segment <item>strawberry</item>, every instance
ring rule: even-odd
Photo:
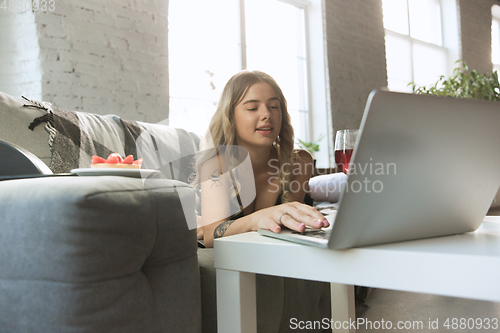
[[[106,161],[106,160],[99,156],[93,155],[92,158],[92,164],[94,164],[105,163]]]
[[[141,158],[137,160],[132,163],[133,165],[137,165],[141,166],[142,165],[143,159]]]
[[[133,156],[134,155],[129,155],[124,159],[123,159],[122,163],[125,164],[133,164],[134,161]]]
[[[119,164],[123,161],[122,160],[121,156],[117,153],[113,153],[109,155],[108,158],[105,163],[114,164]]]

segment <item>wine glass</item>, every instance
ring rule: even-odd
[[[334,157],[338,170],[347,174],[353,151],[359,130],[355,129],[346,129],[342,130],[338,130],[336,133]]]

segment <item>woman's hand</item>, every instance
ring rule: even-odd
[[[271,207],[254,212],[250,215],[254,221],[255,230],[258,229],[267,229],[277,233],[281,232],[282,225],[292,230],[303,232],[308,227],[319,229],[330,225],[326,218],[316,209],[308,205],[297,202],[290,202],[280,205]]]

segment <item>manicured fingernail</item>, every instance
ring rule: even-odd
[[[316,225],[321,226],[323,225],[323,221],[321,220],[316,220],[315,223]]]
[[[276,225],[272,228],[276,231],[280,231],[280,226]]]
[[[299,223],[298,226],[300,228],[305,227],[304,223]]]
[[[323,221],[324,227],[329,227],[330,226],[330,222],[329,224],[328,220],[325,220]]]

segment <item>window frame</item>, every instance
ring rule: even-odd
[[[327,76],[327,60],[325,44],[326,37],[325,33],[323,13],[323,5],[322,0],[274,0],[298,7],[303,10],[305,55],[307,67],[306,72],[305,92],[306,96],[308,124],[306,128],[306,141],[312,142],[318,139],[322,134],[325,138],[319,142],[319,151],[314,154],[317,168],[330,168],[335,165],[334,161],[333,146],[333,129],[331,113],[330,91]],[[244,5],[245,0],[238,0],[240,17],[240,57],[241,69],[246,68],[246,54],[244,51],[246,47]]]
[[[295,6],[302,10],[302,21],[304,25],[301,34],[298,38],[303,38],[301,42],[304,46],[305,68],[304,82],[300,82],[304,86],[305,101],[304,105],[308,122],[306,126],[303,141],[315,141],[321,134],[326,137],[319,142],[320,151],[315,154],[318,167],[327,168],[334,165],[333,160],[332,134],[333,128],[331,123],[329,87],[327,77],[327,69],[323,5],[322,0],[272,0]],[[245,0],[235,0],[237,9],[236,17],[238,32],[239,65],[240,70],[247,68],[245,18]],[[169,101],[172,97],[169,92]]]
[[[446,60],[446,69],[444,75],[447,76],[451,75],[456,62],[459,58],[460,51],[458,31],[457,5],[455,0],[437,0],[440,6],[441,40],[441,45],[427,42],[411,36],[410,11],[409,0],[406,0],[407,4],[408,26],[408,34],[404,34],[388,29],[384,27],[385,34],[394,36],[408,41],[410,45],[411,80],[408,82],[415,82],[415,62],[413,58],[414,48],[415,45],[420,45],[438,50],[444,53]],[[388,85],[392,78],[388,76]]]
[[[491,14],[492,12],[492,54],[493,52],[493,24],[495,21],[498,25],[499,29],[498,28],[499,36],[498,35],[499,39],[500,39],[500,5],[494,5],[492,7]],[[493,71],[500,71],[500,61],[497,63],[495,63],[493,58],[493,54],[491,55]],[[500,44],[500,40],[496,41]]]

